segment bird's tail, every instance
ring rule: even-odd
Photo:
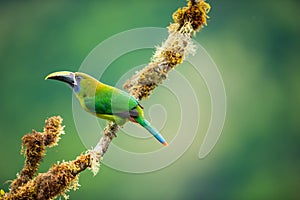
[[[150,121],[149,123],[146,119],[142,118],[136,118],[135,120],[142,126],[146,129],[161,143],[165,146],[168,146],[168,144],[161,134],[153,127],[151,126]]]

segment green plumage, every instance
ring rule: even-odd
[[[154,129],[148,121],[144,117],[143,108],[136,99],[129,94],[123,91],[108,85],[102,83],[90,76],[86,74],[79,72],[74,73],[70,72],[56,72],[47,76],[46,79],[53,79],[62,81],[68,83],[72,88],[82,107],[88,112],[100,118],[106,119],[114,122],[120,125],[122,125],[129,120],[133,122],[138,123],[145,128],[159,141],[166,146],[167,144],[166,142],[156,129]]]
[[[82,73],[78,73],[82,78],[79,79],[78,91],[75,93],[81,104],[84,109],[98,117],[110,120],[122,125],[128,119],[132,120],[132,117],[138,117],[140,114],[143,118],[143,113],[138,101],[127,93],[123,91],[118,89],[102,83],[95,79],[87,75]]]

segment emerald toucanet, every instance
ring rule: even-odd
[[[166,146],[169,144],[166,141],[158,131],[154,128],[151,125],[144,117],[143,107],[141,105],[134,97],[127,93],[121,90],[111,86],[105,84],[100,82],[92,77],[84,73],[76,72],[61,71],[49,74],[45,79],[52,79],[64,82],[68,84],[72,89],[75,95],[79,101],[84,110],[100,118],[112,121],[120,125],[124,124],[128,120],[139,124],[149,131],[159,142]]]

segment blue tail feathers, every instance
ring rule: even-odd
[[[150,132],[157,140],[165,146],[168,146],[168,144],[161,134],[153,127],[151,125],[146,119],[138,119],[137,122]]]

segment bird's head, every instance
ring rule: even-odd
[[[96,86],[96,85],[98,81],[92,77],[84,73],[78,72],[60,71],[59,72],[55,72],[50,74],[47,76],[46,76],[45,80],[51,79],[60,81],[66,83],[72,88],[75,93],[79,93],[82,87],[89,86],[90,88],[94,88],[93,86],[97,87]]]

